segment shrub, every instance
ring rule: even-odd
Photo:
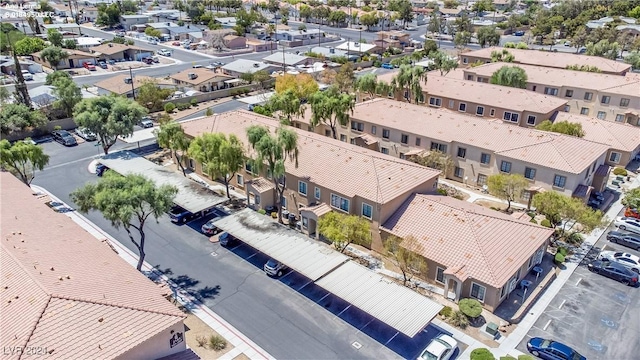
[[[441,315],[447,318],[451,316],[453,312],[453,310],[451,307],[447,306],[446,306],[438,313]]]
[[[468,326],[469,322],[468,318],[465,314],[460,311],[455,311],[449,316],[448,321],[451,325],[459,327],[462,329],[464,329]]]
[[[264,209],[259,209],[258,212],[259,214],[264,215],[266,214],[266,210]]]
[[[217,351],[223,350],[226,347],[227,343],[225,339],[218,335],[211,335],[209,339],[209,347],[214,350]]]
[[[382,64],[383,63],[379,60],[374,60],[372,65],[374,66],[372,67],[380,68]]]
[[[192,98],[190,101],[190,105],[194,107],[197,106],[198,102],[199,101],[195,98]]]
[[[627,174],[628,174],[626,169],[620,167],[616,167],[615,169],[614,167],[613,174],[616,175],[623,176],[627,176]]]
[[[56,125],[55,127],[54,125],[54,131],[62,130],[62,127],[60,125]]]
[[[543,219],[542,221],[541,219],[540,225],[546,227],[550,228],[552,227],[551,222],[547,219]]]
[[[531,223],[538,224],[535,218],[531,218],[530,221]]]
[[[176,107],[174,103],[169,102],[164,105],[164,109],[166,113],[172,113]]]
[[[562,254],[565,258],[568,253],[568,249],[564,247],[559,247],[557,251],[557,252]]]
[[[459,301],[459,305],[460,311],[470,318],[476,318],[481,315],[482,310],[482,306],[479,301],[471,298],[467,298]]]
[[[438,187],[437,192],[440,196],[441,195],[447,196],[448,194],[446,190],[447,189],[439,188]]]
[[[582,244],[583,240],[583,236],[579,233],[575,232],[573,233],[572,233],[567,237],[567,241],[571,244]]]
[[[534,360],[534,357],[530,355],[523,354],[518,356],[518,360]]]
[[[183,110],[189,109],[191,106],[191,104],[187,103],[178,103],[176,106],[178,110],[182,111]]]
[[[205,347],[207,343],[207,340],[205,336],[197,336],[196,339],[197,343],[199,347]]]
[[[560,264],[564,262],[565,260],[565,255],[564,255],[559,252],[556,254],[554,259],[557,264]]]
[[[504,356],[502,356],[498,359],[501,360],[516,360],[516,358],[512,356],[508,355]]]
[[[527,212],[527,214],[530,218],[534,218],[536,215],[536,213],[532,211],[528,211],[530,212]]]
[[[460,194],[456,194],[452,196],[454,198],[460,200],[464,200],[464,196]]]
[[[488,348],[479,348],[473,350],[470,355],[470,359],[473,360],[495,360],[495,358]]]

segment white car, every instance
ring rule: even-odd
[[[599,260],[614,262],[618,263],[624,266],[637,273],[640,273],[640,257],[634,255],[629,253],[610,251],[602,251],[599,256]]]
[[[457,341],[450,336],[445,334],[440,334],[432,340],[419,356],[416,360],[446,360],[450,359],[457,348]]]
[[[27,70],[21,70],[22,75],[25,81],[32,81],[33,79],[33,75]]]
[[[171,51],[167,49],[160,49],[156,51],[158,55],[167,56],[171,56]]]
[[[614,222],[614,225],[620,229],[621,230],[626,230],[632,232],[639,233],[640,235],[640,219],[624,217],[617,217]]]
[[[78,127],[75,131],[76,135],[86,140],[87,141],[93,141],[97,139],[96,135],[87,129],[83,127]]]

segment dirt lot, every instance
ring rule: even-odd
[[[186,335],[187,345],[204,360],[212,360],[217,359],[234,348],[228,342],[224,350],[218,351],[210,349],[207,344],[206,347],[201,347],[196,339],[198,337],[203,336],[208,340],[211,335],[219,335],[193,314],[187,313],[187,319],[185,319],[184,323],[187,328]],[[240,359],[243,357],[236,357],[236,359]]]

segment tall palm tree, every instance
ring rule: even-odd
[[[53,46],[49,46],[51,47],[46,48],[40,53],[41,57],[45,60],[57,71],[57,67],[61,61],[68,58],[68,53],[61,48]]]
[[[400,90],[404,90],[404,96],[408,101],[418,103],[423,98],[422,83],[427,81],[427,72],[425,68],[420,66],[413,66],[406,64],[402,64],[398,73],[392,80],[391,85],[394,92]]]

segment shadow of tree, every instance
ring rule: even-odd
[[[174,282],[177,286],[185,290],[189,291],[198,284],[201,282],[192,278],[187,275],[180,275],[176,277],[170,277],[170,280]]]

